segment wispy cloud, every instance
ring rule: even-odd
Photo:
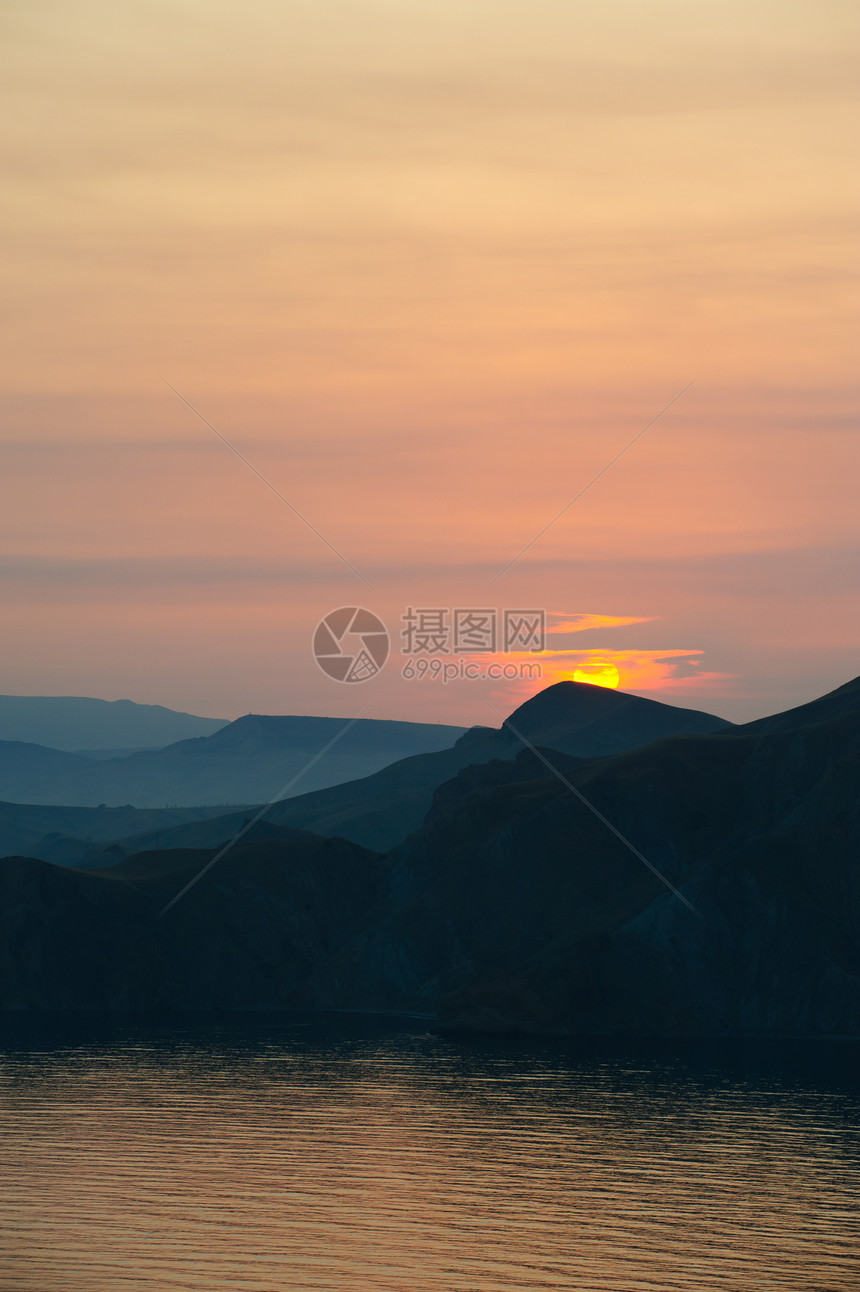
[[[637,649],[547,650],[539,653],[513,652],[493,656],[492,661],[500,665],[541,664],[540,684],[545,687],[561,681],[576,681],[625,690],[649,693],[700,693],[729,694],[735,674],[701,668],[706,652],[700,649],[665,648],[661,649]],[[534,689],[534,681],[521,683],[520,690],[531,693]],[[487,661],[490,657],[473,656],[476,662]]]
[[[605,629],[617,628],[655,621],[654,617],[628,616],[616,616],[601,614],[560,612],[554,611],[547,614],[547,634],[561,634],[588,631],[594,629]]]

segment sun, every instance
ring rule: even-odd
[[[583,668],[577,668],[573,674],[573,681],[591,684],[613,689],[618,687],[620,682],[620,675],[618,669],[613,665],[603,665],[587,666]]]

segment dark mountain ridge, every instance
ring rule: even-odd
[[[531,742],[583,757],[592,757],[625,751],[667,736],[686,734],[703,734],[730,729],[733,724],[712,714],[672,705],[620,691],[572,681],[564,681],[545,688],[516,709],[502,724],[502,734],[507,737],[511,748],[519,748],[521,735]]]
[[[479,726],[468,730],[450,747],[397,760],[369,777],[346,780],[326,788],[297,795],[272,807],[264,818],[274,826],[287,825],[325,835],[344,837],[366,848],[387,851],[421,826],[436,789],[465,767],[495,759],[512,759],[523,747],[522,735],[531,743],[588,757],[634,748],[669,734],[696,733],[733,729],[723,718],[581,683],[564,682],[547,688],[518,708],[500,729]],[[160,831],[142,838],[117,841],[126,851],[167,847],[210,846],[215,823],[197,832],[189,828],[176,835]],[[236,812],[224,816],[222,840],[233,837]],[[104,859],[80,853],[78,864],[101,865]],[[236,723],[218,734],[218,741],[229,740]]]
[[[73,862],[97,845],[105,846],[128,835],[174,828],[189,823],[201,822],[222,815],[223,808],[135,809],[128,805],[114,808],[86,808],[21,804],[0,802],[0,855],[19,853],[65,864]]]
[[[441,1027],[579,1033],[859,1035],[860,1031],[860,684],[858,680],[834,694],[811,723],[807,705],[764,733],[750,727],[662,739],[635,750],[588,759],[544,749],[544,756],[661,874],[649,868],[532,752],[466,767],[438,789],[422,827],[387,855],[302,832],[237,845],[162,919],[156,913],[214,854],[213,849],[137,854],[106,870],[82,873],[19,857],[0,862],[4,931],[0,997],[6,1008],[324,1008],[422,1012],[438,1015]]]
[[[349,1004],[358,991],[365,1008],[429,1007],[449,1026],[600,1033],[604,1031],[854,1033],[860,1031],[860,814],[856,792],[860,770],[860,720],[850,710],[825,722],[757,737],[754,733],[667,739],[641,750],[596,761],[549,758],[567,778],[695,908],[693,912],[532,755],[465,771],[438,792],[424,828],[390,855],[383,920],[365,929],[313,978],[317,1001]]]
[[[752,721],[737,728],[739,732],[749,734],[769,734],[814,725],[834,719],[839,720],[853,715],[860,717],[860,677],[847,683],[821,697],[787,711]]]

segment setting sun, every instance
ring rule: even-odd
[[[578,668],[574,670],[572,681],[581,682],[614,689],[618,687],[620,680],[619,670],[612,664],[590,668]]]

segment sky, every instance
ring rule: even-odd
[[[859,7],[851,0],[727,0],[723,3],[442,0],[127,0],[9,0],[0,14],[0,138],[7,180],[0,223],[3,288],[0,387],[0,693],[121,697],[229,719],[248,711],[492,724],[539,687],[572,676],[744,720],[809,700],[859,674],[857,373]],[[403,677],[408,609],[544,610],[547,650],[469,656],[471,664],[541,664],[541,677]],[[313,630],[330,611],[354,605],[376,613],[392,636],[383,671],[360,685],[333,681],[312,659]],[[467,658],[448,641],[439,661]]]

